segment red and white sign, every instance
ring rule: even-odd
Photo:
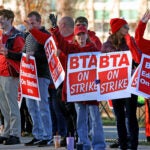
[[[36,67],[35,58],[32,56],[31,55],[29,61],[26,61],[26,54],[23,53],[22,60],[21,58],[20,71],[20,88],[22,97],[30,98],[36,100],[41,100],[40,96],[38,80],[37,75],[37,71]]]
[[[145,95],[142,97],[148,97],[149,99],[150,95],[150,56],[146,55],[147,54],[142,54],[142,58],[141,59],[139,72],[138,79],[137,91],[143,95]]]
[[[131,81],[130,79],[129,86],[131,87],[129,87],[132,94],[139,95],[139,93],[137,91],[137,86],[138,76],[140,65],[136,68],[136,69],[132,76]]]
[[[3,31],[4,30],[0,29],[0,44],[2,44],[2,37]]]
[[[102,101],[102,100],[115,99],[123,98],[132,96],[128,90],[128,86],[131,75],[132,58],[131,55],[130,51],[124,51],[122,52],[110,52],[112,53],[99,54],[97,58],[98,62],[97,69],[97,79],[101,80],[100,81],[100,84],[98,84],[97,95],[97,100]]]
[[[65,73],[61,64],[58,57],[57,57],[55,53],[56,53],[57,49],[54,41],[52,37],[50,37],[46,42],[44,48],[45,46],[45,50],[49,66],[49,69],[54,83],[56,90],[59,86],[59,85],[63,82],[65,77]]]
[[[77,101],[81,101],[96,100],[97,89],[97,85],[95,84],[96,76],[97,57],[96,56],[96,55],[101,52],[90,52],[86,53],[81,53],[69,54],[68,58],[67,73],[67,101],[70,102]]]
[[[20,83],[18,86],[18,104],[19,108],[21,108],[22,98],[22,94],[20,86]]]

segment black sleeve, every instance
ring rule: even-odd
[[[34,55],[37,63],[47,63],[47,59],[45,51],[44,46],[39,44],[39,48],[37,51],[36,50]],[[40,49],[40,47],[41,47],[41,48]]]
[[[19,53],[8,51],[8,53],[6,57],[13,60],[20,61],[22,56],[22,52]]]

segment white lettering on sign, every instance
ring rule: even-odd
[[[146,86],[150,86],[150,83],[144,79],[142,77],[140,80],[140,83],[146,85]]]
[[[150,72],[142,71],[141,76],[145,77],[150,79]]]
[[[72,95],[78,93],[79,94],[80,93],[84,93],[92,91],[94,92],[97,88],[97,86],[94,81],[93,82],[89,82],[77,84],[73,84],[71,87],[70,92]]]
[[[110,80],[118,78],[119,73],[119,69],[117,70],[113,70],[108,72],[107,77],[108,80]]]
[[[22,63],[22,67],[29,69],[31,69],[33,72],[35,70],[34,65],[30,64],[32,63],[29,64],[25,63],[23,59]]]
[[[108,82],[101,84],[101,93],[106,93],[110,91],[112,92],[118,90],[126,89],[128,85],[128,79],[122,79],[124,80],[119,80]]]
[[[150,62],[146,62],[145,67],[146,69],[150,69]]]

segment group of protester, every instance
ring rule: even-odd
[[[68,55],[72,53],[93,52],[100,52],[104,53],[125,51],[129,49],[132,53],[133,63],[132,69],[135,69],[140,62],[142,52],[150,56],[149,41],[143,38],[144,31],[147,23],[150,18],[150,11],[148,10],[141,19],[135,32],[135,39],[129,35],[129,26],[126,20],[119,18],[112,18],[110,21],[110,35],[107,40],[107,41],[102,44],[100,40],[93,31],[88,30],[88,19],[82,16],[75,19],[75,21],[70,17],[66,16],[61,18],[57,23],[57,17],[51,13],[49,17],[51,27],[48,32],[41,24],[41,16],[36,10],[29,13],[25,22],[28,29],[28,34],[19,31],[13,26],[14,14],[11,10],[3,9],[0,12],[0,25],[3,30],[2,39],[0,46],[0,94],[1,98],[0,109],[4,118],[4,128],[0,138],[0,143],[7,145],[18,144],[20,143],[21,129],[21,121],[20,112],[17,101],[19,77],[19,67],[23,52],[26,53],[27,60],[31,58],[29,57],[34,55],[36,62],[38,79],[41,101],[35,101],[37,100],[27,98],[25,101],[32,120],[32,131],[33,139],[27,143],[25,143],[25,146],[31,146],[35,145],[40,146],[51,145],[53,141],[53,136],[57,134],[61,135],[63,138],[61,142],[61,146],[66,146],[66,136],[75,136],[75,142],[79,142],[83,143],[83,150],[89,150],[93,147],[93,150],[105,150],[106,148],[105,138],[99,109],[99,103],[97,100],[71,103],[67,101],[66,81],[67,75],[64,81],[57,89],[55,89],[51,76],[44,48],[44,45],[47,39],[52,36],[57,46],[57,51],[56,53],[65,71],[67,71],[67,63]],[[124,150],[128,149],[137,150],[138,146],[138,139],[139,129],[136,115],[137,101],[137,96],[133,94],[130,98],[116,99],[112,100],[116,121],[118,136],[118,145],[120,149]],[[128,121],[126,125],[126,117]]]

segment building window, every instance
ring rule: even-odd
[[[110,29],[109,24],[110,23],[105,23],[107,22],[103,23],[95,23],[95,31],[104,32],[109,32],[109,27]]]
[[[108,2],[112,0],[110,0],[94,0],[94,2]]]
[[[120,12],[120,16],[123,17],[128,20],[133,20],[137,19],[138,15],[138,11],[136,10],[121,10]]]
[[[95,10],[94,13],[94,19],[98,19],[102,20],[103,19],[109,19],[109,11],[101,10]]]
[[[76,10],[75,17],[75,18],[81,16],[85,16],[85,11],[83,10]]]
[[[125,0],[120,0],[120,2],[131,2],[131,0]],[[138,1],[136,0],[132,0],[133,1]]]

